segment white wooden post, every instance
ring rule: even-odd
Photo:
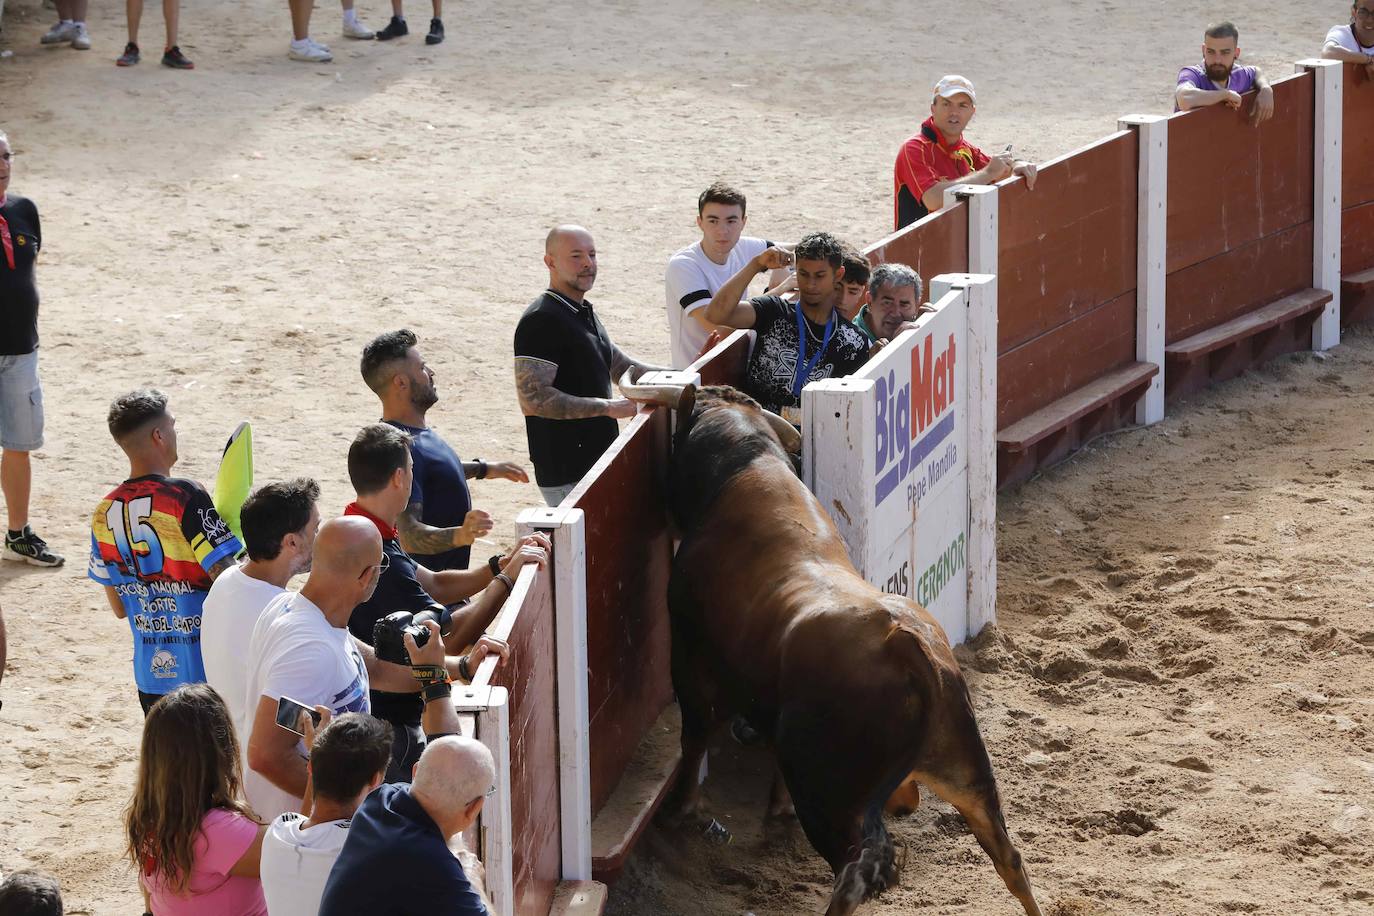
[[[483,819],[484,848],[483,863],[487,878],[487,884],[496,912],[513,913],[515,906],[513,879],[513,841],[510,781],[510,738],[508,697],[505,688],[494,687],[484,708],[477,712],[478,739],[492,752],[496,769],[496,791],[484,806]]]
[[[969,209],[968,270],[970,274],[996,275],[998,264],[998,186],[972,185],[953,185],[944,191],[945,206],[951,206],[960,200],[967,201]],[[992,284],[992,300],[996,301],[995,278]]]
[[[517,531],[522,535],[535,530],[550,532],[553,549],[553,581],[557,658],[556,668],[561,824],[562,873],[563,880],[592,880],[589,714],[586,615],[586,555],[584,515],[581,509],[547,508],[527,509],[517,517]],[[498,906],[498,912],[513,912]]]
[[[951,288],[963,291],[968,317],[968,365],[966,379],[966,415],[968,419],[968,481],[969,533],[967,559],[968,581],[967,630],[969,638],[976,636],[985,625],[996,621],[997,570],[996,549],[997,448],[996,443],[997,369],[997,342],[998,320],[995,295],[996,278],[987,274],[940,275],[931,281],[932,298],[943,297]]]
[[[1168,117],[1136,114],[1126,116],[1118,121],[1118,128],[1135,130],[1138,140],[1138,212],[1137,229],[1136,360],[1154,364],[1159,368],[1144,396],[1136,405],[1136,423],[1153,424],[1163,419],[1165,414],[1165,333],[1166,297]]]
[[[1344,67],[1339,61],[1308,59],[1295,64],[1297,72],[1312,71],[1314,79],[1314,209],[1313,234],[1313,287],[1331,292],[1333,297],[1313,325],[1312,346],[1313,350],[1327,350],[1340,342],[1341,218],[1343,84]]]

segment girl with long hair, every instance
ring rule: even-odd
[[[217,692],[205,683],[182,685],[152,705],[145,721],[136,787],[126,814],[128,853],[151,900],[151,911],[159,916],[266,916],[267,910],[258,875],[264,826],[258,823],[242,800],[239,749],[227,707]]]

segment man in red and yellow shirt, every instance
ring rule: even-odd
[[[993,184],[1013,174],[1025,176],[1028,188],[1035,185],[1036,165],[1013,158],[1008,152],[990,158],[964,139],[962,134],[975,113],[976,97],[973,85],[963,76],[947,75],[934,86],[930,118],[924,122],[919,133],[906,141],[898,154],[894,174],[894,210],[895,228],[900,229],[941,208],[945,188],[952,184]]]

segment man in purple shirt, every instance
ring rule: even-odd
[[[1231,21],[1208,26],[1204,33],[1203,64],[1183,68],[1179,73],[1175,95],[1176,111],[1223,104],[1238,111],[1243,103],[1242,95],[1252,90],[1259,90],[1248,118],[1255,126],[1271,118],[1274,110],[1273,93],[1270,84],[1257,67],[1236,66],[1241,56],[1238,44],[1238,29]]]

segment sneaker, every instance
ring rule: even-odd
[[[371,40],[376,37],[376,33],[372,30],[366,27],[362,22],[355,19],[352,21],[345,20],[343,24],[342,33],[344,37],[352,39],[365,40]]]
[[[328,53],[332,53],[330,46],[318,41],[309,36],[306,40],[309,44]]]
[[[48,547],[46,542],[34,532],[30,526],[26,525],[18,537],[5,536],[5,543],[2,556],[7,560],[22,562],[37,566],[48,567],[59,567],[65,562],[64,557],[53,553]]]
[[[426,45],[435,45],[444,41],[444,28],[441,19],[433,17],[430,21],[430,29],[425,38]]]
[[[298,46],[296,42],[291,43],[288,55],[290,59],[305,62],[327,62],[332,61],[332,55],[329,50],[311,42],[307,39]]]
[[[139,63],[141,58],[138,46],[132,42],[127,43],[123,53],[116,61],[117,66],[124,67],[134,66]]]
[[[70,43],[76,33],[76,23],[72,22],[64,23],[60,21],[48,30],[40,39],[42,45]]]
[[[384,41],[403,36],[408,35],[408,27],[406,22],[403,18],[396,16],[392,16],[387,26],[382,30],[377,32],[375,36],[377,40]]]
[[[71,42],[71,47],[80,50],[90,50],[92,43],[85,22],[79,22],[75,24],[75,28]]]
[[[165,51],[161,61],[162,65],[170,68],[187,70],[194,69],[194,63],[182,53],[178,45],[171,48]]]

